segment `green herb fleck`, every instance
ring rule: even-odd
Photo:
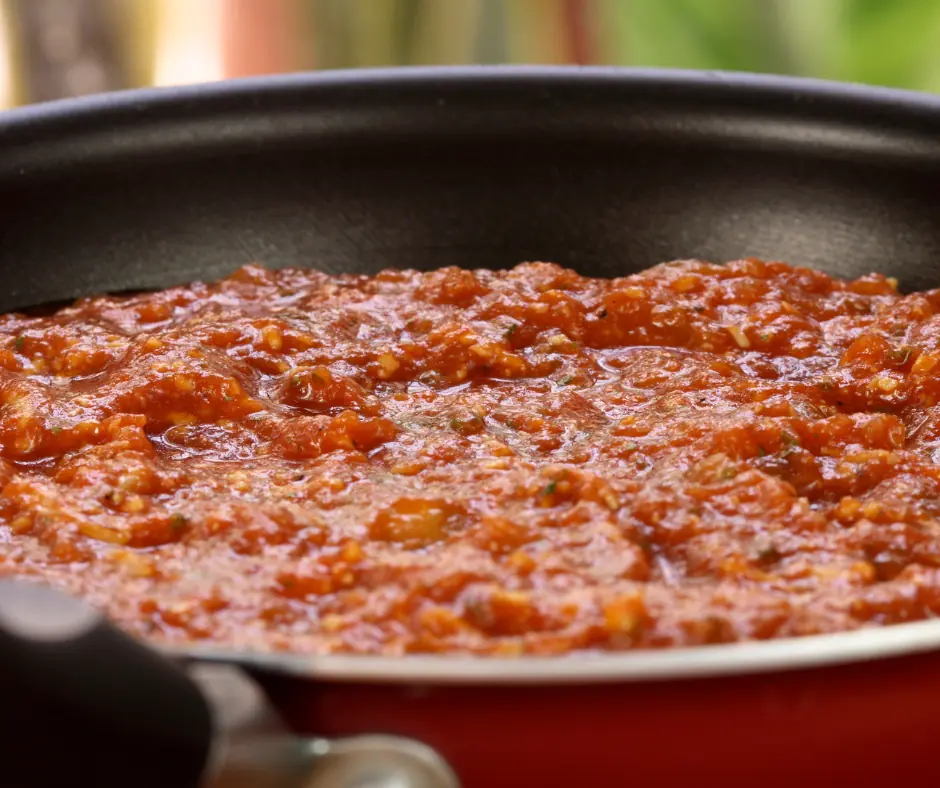
[[[511,339],[512,337],[519,328],[518,324],[511,324],[505,331],[504,335],[507,340]]]
[[[511,429],[519,429],[515,420],[510,418],[505,421],[506,425]]]
[[[786,448],[781,453],[781,458],[786,458],[796,450],[800,445],[798,438],[787,431],[783,431],[781,434],[781,441],[785,444]]]
[[[761,546],[756,553],[756,558],[759,563],[768,564],[778,561],[782,556],[775,546],[771,544],[769,545]]]
[[[732,479],[736,477],[738,473],[737,467],[730,466],[726,466],[721,469],[718,475],[718,479],[722,481],[727,481]]]
[[[484,599],[472,599],[465,604],[465,614],[468,618],[479,626],[484,628],[492,626],[494,622],[494,616],[490,606]]]
[[[171,517],[170,523],[171,527],[174,532],[179,532],[186,526],[187,522],[186,516],[180,513],[174,513]]]
[[[767,452],[763,447],[759,446],[758,447],[758,457],[762,457],[766,456]]]
[[[557,481],[553,480],[546,485],[543,489],[542,492],[543,495],[548,496],[554,494],[557,488]]]
[[[63,428],[60,426],[54,426],[50,428],[50,430],[52,434],[58,434],[62,432]]]
[[[464,428],[464,423],[460,419],[456,418],[452,418],[450,421],[450,428],[456,431],[460,431]]]
[[[768,332],[759,332],[758,337],[761,342],[767,343],[771,341],[772,335]]]
[[[756,545],[754,545],[755,549],[753,554],[756,561],[761,564],[773,564],[783,558],[779,550],[763,538],[759,538]]]
[[[900,348],[894,349],[888,353],[888,356],[891,361],[898,365],[903,365],[907,363],[913,352],[911,347],[907,346],[904,346]]]
[[[571,375],[566,375],[557,381],[559,386],[566,386],[570,384],[575,378]]]
[[[16,337],[14,344],[16,350],[21,351],[25,343],[25,336],[20,335]]]

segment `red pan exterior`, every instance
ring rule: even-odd
[[[269,687],[280,708],[297,729],[311,734],[335,736],[368,732],[386,732],[414,737],[436,748],[452,765],[466,788],[517,788],[521,786],[696,786],[700,788],[847,786],[857,788],[932,785],[937,778],[936,753],[940,724],[940,656],[928,654],[845,666],[771,674],[682,681],[571,686],[407,687],[392,685],[316,684],[299,680],[280,680]]]

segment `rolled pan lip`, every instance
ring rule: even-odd
[[[940,648],[940,620],[931,620],[880,627],[873,626],[849,632],[774,640],[668,649],[646,649],[616,653],[578,652],[563,656],[509,658],[455,655],[360,656],[356,655],[306,655],[218,649],[196,645],[166,648],[171,656],[215,662],[233,663],[267,672],[307,678],[318,681],[458,685],[515,684],[588,684],[622,682],[647,682],[743,676],[846,665],[928,653]]]
[[[666,139],[664,144],[683,144],[690,139],[716,140],[741,147],[768,146],[792,150],[917,163],[940,163],[940,96],[919,92],[803,78],[733,72],[605,67],[499,66],[461,66],[320,71],[257,77],[183,86],[128,90],[26,106],[0,113],[0,144],[4,149],[4,171],[26,175],[37,167],[71,165],[102,158],[158,152],[182,155],[193,148],[222,148],[231,143],[260,145],[362,133],[372,140],[402,134],[453,133],[468,125],[474,135],[520,129],[520,133],[652,137],[681,127],[680,141]]]
[[[927,111],[940,113],[940,95],[902,89],[810,78],[728,71],[595,66],[480,66],[421,66],[313,71],[225,80],[190,85],[123,90],[23,106],[0,113],[0,128],[76,115],[94,115],[103,111],[134,111],[183,104],[194,110],[200,105],[213,110],[213,102],[242,98],[255,100],[264,95],[292,94],[305,90],[421,90],[438,87],[556,87],[615,86],[685,91],[689,89],[705,94],[746,98],[761,96],[799,101],[803,99],[844,102],[895,111]]]

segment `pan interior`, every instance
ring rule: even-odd
[[[5,218],[0,240],[0,312],[94,293],[156,288],[222,276],[247,261],[272,266],[312,266],[331,272],[374,272],[386,267],[507,267],[526,260],[551,260],[593,276],[617,276],[670,259],[697,257],[718,261],[754,256],[813,266],[833,274],[852,277],[876,270],[898,278],[906,290],[930,287],[936,282],[940,247],[934,204],[940,183],[940,100],[908,94],[771,78],[606,69],[492,69],[482,68],[300,75],[173,90],[143,91],[13,111],[0,121],[0,202]]]

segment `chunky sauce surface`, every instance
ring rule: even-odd
[[[925,618],[940,610],[940,291],[900,296],[893,281],[874,274],[850,283],[782,264],[747,260],[722,266],[693,261],[668,264],[618,280],[588,279],[552,264],[523,264],[508,272],[446,270],[335,277],[309,271],[244,268],[217,285],[198,284],[140,296],[87,299],[47,317],[0,317],[0,574],[41,579],[87,598],[135,634],[160,642],[200,641],[251,649],[362,653],[467,652],[505,655],[676,646],[821,633]]]

